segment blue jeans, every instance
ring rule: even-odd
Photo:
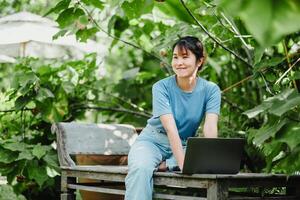
[[[155,128],[147,125],[143,130],[134,143],[131,148],[128,157],[128,168],[129,170],[125,180],[126,189],[125,200],[152,200],[153,188],[153,172],[156,171],[161,161],[166,160],[167,168],[172,169],[177,166],[177,162],[173,155],[169,141],[169,140],[166,134],[157,132]],[[186,147],[186,142],[182,140],[182,145]]]

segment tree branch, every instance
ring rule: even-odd
[[[84,85],[83,87],[93,90],[95,90],[103,93],[114,98],[118,99],[118,100],[131,106],[132,108],[137,109],[140,111],[145,113],[146,114],[151,116],[151,113],[150,113],[146,111],[142,108],[135,104],[130,102],[127,100],[121,97],[116,96],[112,94],[108,93],[101,89],[94,88],[90,86]]]
[[[81,107],[75,108],[73,109],[82,110],[90,110],[88,109],[95,110],[112,111],[127,113],[132,114],[134,115],[143,117],[148,119],[149,118],[152,116],[144,113],[136,112],[131,110],[118,108],[112,108],[97,106],[83,106]]]
[[[183,6],[187,11],[188,13],[200,27],[208,36],[210,38],[219,45],[225,50],[232,54],[233,55],[238,59],[244,63],[248,66],[252,67],[253,66],[249,63],[243,58],[237,54],[232,50],[225,46],[217,39],[211,35],[212,34],[208,32],[208,31],[197,19],[191,12],[187,7],[184,2],[183,0],[180,0]]]

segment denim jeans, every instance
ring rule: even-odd
[[[177,163],[173,155],[169,141],[169,140],[166,134],[158,132],[154,127],[147,125],[143,130],[134,143],[131,148],[128,157],[128,168],[129,170],[125,180],[126,189],[125,200],[152,200],[153,188],[153,174],[157,169],[162,160],[166,160],[167,167],[171,169],[177,166]],[[186,142],[182,140],[182,145],[186,147]]]

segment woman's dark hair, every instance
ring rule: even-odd
[[[201,69],[204,64],[206,57],[202,42],[197,38],[192,36],[186,36],[181,38],[173,45],[172,50],[173,52],[176,46],[177,46],[180,53],[183,53],[189,50],[195,55],[197,63],[200,59],[203,59],[203,61],[200,66],[199,65],[198,71]]]

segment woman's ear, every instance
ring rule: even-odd
[[[197,62],[198,69],[199,68],[201,68],[203,64],[204,60],[203,56],[202,58],[200,58]]]

